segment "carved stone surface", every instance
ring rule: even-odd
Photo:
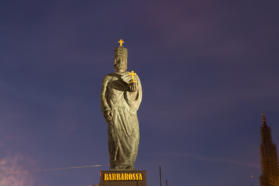
[[[140,80],[137,74],[131,76],[131,72],[127,72],[127,55],[128,57],[127,49],[122,46],[114,48],[114,72],[106,75],[103,80],[101,94],[101,108],[104,117],[108,125],[108,142],[110,161],[110,169],[118,170],[133,169],[137,155],[140,135],[139,134],[139,124],[137,115],[137,111],[140,105],[142,98],[142,89]]]

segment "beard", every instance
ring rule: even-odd
[[[126,72],[127,68],[126,66],[114,66],[114,70],[117,72]]]

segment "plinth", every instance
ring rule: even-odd
[[[144,170],[109,170],[107,171],[101,171],[100,174],[100,185],[103,186],[142,186],[146,185],[146,171]]]

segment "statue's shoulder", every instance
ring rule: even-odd
[[[105,81],[107,81],[113,78],[114,74],[113,76],[113,73],[108,73],[110,74],[106,74],[103,79]]]

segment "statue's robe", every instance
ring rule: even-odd
[[[133,93],[130,89],[128,84],[124,82],[121,78],[122,73],[112,73],[105,76],[103,80],[101,95],[101,106],[104,117],[107,110],[111,111],[112,116],[112,120],[106,119],[106,121],[108,124],[108,140],[110,160],[110,169],[133,169],[134,165],[137,155],[140,135],[139,134],[139,124],[137,115],[137,111],[140,105],[142,98],[142,88],[140,80],[136,74],[135,78],[138,90]]]

